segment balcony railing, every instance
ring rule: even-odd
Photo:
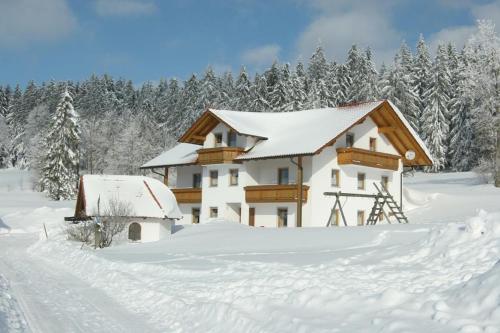
[[[171,189],[176,198],[178,204],[179,203],[201,203],[202,194],[201,189],[202,188],[178,188],[176,189]]]
[[[202,165],[213,164],[234,163],[234,159],[243,152],[244,152],[244,148],[240,147],[218,147],[216,148],[205,148],[197,150],[198,156],[198,164]]]
[[[245,186],[245,198],[247,203],[261,203],[284,202],[296,202],[297,198],[298,191],[296,183],[289,185],[267,185]],[[303,184],[303,195],[302,193],[303,202],[307,202],[307,198],[309,186]]]
[[[398,170],[400,156],[356,148],[351,147],[351,148],[337,148],[338,164],[340,165],[351,164],[391,170]]]

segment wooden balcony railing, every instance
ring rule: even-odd
[[[244,148],[240,147],[219,147],[215,148],[205,148],[197,150],[198,156],[198,164],[202,165],[213,164],[232,163],[236,163],[233,161],[240,153],[244,152]]]
[[[284,202],[295,202],[297,199],[298,190],[296,184],[292,184],[290,185],[267,185],[247,186],[243,189],[245,189],[245,198],[247,203],[261,203]],[[307,198],[309,186],[303,184],[303,202],[307,202]]]
[[[351,148],[337,148],[338,164],[341,165],[350,164],[361,165],[371,167],[392,170],[398,170],[400,156],[356,148],[351,147]]]
[[[179,203],[201,203],[202,194],[201,189],[202,188],[178,188],[176,189],[171,189],[176,198],[178,204]]]

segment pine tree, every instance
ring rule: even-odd
[[[267,83],[266,76],[257,74],[255,76],[254,83],[251,88],[251,103],[250,107],[251,111],[258,112],[267,111],[271,110],[271,106],[267,99]]]
[[[318,46],[312,56],[311,56],[308,68],[308,73],[310,81],[315,81],[324,80],[328,71],[328,63],[325,56],[322,46]]]
[[[472,153],[474,134],[472,124],[472,102],[470,97],[467,92],[466,74],[467,62],[467,58],[463,52],[459,58],[457,70],[457,88],[455,97],[450,100],[450,104],[452,112],[450,131],[450,138],[449,151],[451,168],[456,171],[469,171],[476,163],[474,154]]]
[[[7,123],[11,137],[11,145],[9,155],[9,166],[15,167],[23,169],[27,166],[25,143],[25,125],[28,114],[23,108],[22,103],[23,103],[21,90],[18,84],[14,91],[8,113],[7,119]]]
[[[422,129],[424,135],[424,139],[433,157],[433,166],[428,169],[431,171],[436,172],[445,168],[446,164],[447,149],[446,142],[449,131],[449,125],[447,121],[448,108],[449,104],[449,96],[447,95],[450,90],[450,74],[447,65],[447,58],[445,46],[441,45],[438,47],[436,59],[433,66],[431,80],[429,88],[425,96],[426,106],[424,110]]]
[[[418,111],[416,119],[417,123],[415,125],[416,129],[420,130],[422,125],[421,123],[423,111],[425,107],[425,96],[429,87],[429,84],[431,76],[432,61],[430,57],[428,49],[422,34],[420,34],[417,46],[417,51],[416,56],[414,60],[413,73],[415,80],[415,90],[418,100]]]
[[[383,81],[382,96],[392,101],[401,111],[414,129],[419,133],[419,103],[418,96],[415,90],[415,81],[412,72],[413,59],[410,51],[407,45],[404,42],[395,58],[394,67],[386,72],[386,75]]]
[[[251,105],[251,83],[248,77],[245,66],[243,66],[240,71],[238,78],[236,82],[235,91],[235,100],[234,104],[236,110],[249,110]]]
[[[62,95],[61,100],[56,109],[51,122],[49,130],[45,139],[48,148],[40,182],[51,199],[58,200],[67,200],[73,198],[75,194],[76,185],[78,180],[79,152],[79,145],[80,137],[77,112],[76,114],[72,104],[73,100],[67,90]]]

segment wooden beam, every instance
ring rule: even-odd
[[[391,133],[396,131],[398,129],[392,126],[386,126],[384,127],[379,127],[378,129],[378,133]]]
[[[297,203],[296,216],[296,227],[302,227],[302,213],[303,197],[302,199],[303,193],[303,175],[302,156],[298,156],[297,169],[297,200],[296,205]]]
[[[168,186],[169,174],[169,167],[165,167],[164,170],[164,172],[163,181],[166,186]]]
[[[204,141],[206,137],[205,136],[197,135],[191,135],[191,139],[192,138],[196,140]]]

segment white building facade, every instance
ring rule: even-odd
[[[325,195],[325,191],[355,194],[377,194],[374,183],[386,187],[398,203],[401,192],[401,174],[404,166],[432,165],[428,151],[396,107],[386,100],[343,107],[284,113],[260,113],[220,110],[207,110],[179,140],[179,144],[144,165],[144,169],[162,170],[165,175],[164,179],[175,195],[183,217],[178,223],[202,223],[211,219],[223,219],[257,227],[313,227],[345,225],[338,210],[331,212],[336,197]],[[346,224],[352,226],[365,224],[375,200],[369,197],[342,197],[341,202]],[[302,188],[302,204],[298,199]],[[302,212],[300,219],[298,212],[301,208]]]

